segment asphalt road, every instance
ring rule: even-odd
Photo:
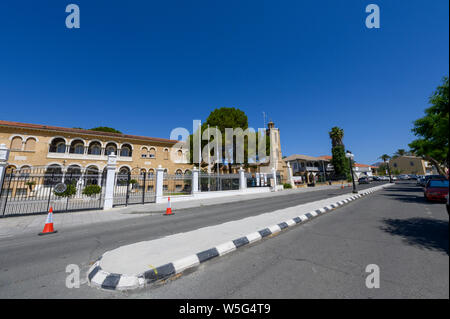
[[[342,194],[343,190],[327,190],[298,194],[178,211],[175,216],[167,217],[156,214],[134,219],[76,228],[47,237],[27,236],[8,238],[0,242],[0,298],[176,298],[214,298],[241,297],[282,298],[315,297],[305,293],[315,286],[314,290],[328,297],[326,292],[338,291],[337,287],[327,286],[331,279],[341,280],[342,274],[332,269],[340,269],[340,258],[356,255],[350,259],[355,266],[365,263],[357,258],[364,256],[366,241],[358,239],[356,248],[349,250],[350,239],[345,236],[379,236],[388,232],[374,227],[384,215],[397,215],[397,211],[406,211],[410,219],[422,215],[424,210],[439,217],[447,232],[444,243],[436,244],[445,246],[440,253],[427,248],[413,253],[415,264],[407,260],[408,266],[415,265],[423,272],[423,267],[434,265],[423,260],[423,253],[432,254],[429,258],[436,261],[436,269],[441,271],[441,264],[446,270],[443,278],[429,277],[438,282],[437,286],[431,285],[430,291],[440,292],[439,283],[446,288],[448,298],[448,219],[443,206],[400,200],[404,194],[412,196],[420,195],[419,189],[412,185],[394,187],[395,191],[384,191],[350,204],[334,214],[322,217],[291,231],[284,232],[277,237],[203,265],[193,273],[160,287],[141,290],[132,293],[106,292],[89,287],[84,283],[80,288],[68,289],[65,284],[67,274],[65,270],[68,263],[81,266],[81,273],[83,280],[90,263],[106,251],[123,245],[207,226]],[[308,280],[301,280],[305,284],[305,290],[297,288],[284,284],[272,286],[269,282],[276,278],[292,283],[291,276],[298,277],[300,271],[311,272],[311,263],[304,261],[301,268],[296,267],[303,262],[295,262],[295,250],[307,260],[326,258],[332,268],[327,270],[330,279],[322,281],[317,277],[304,274]],[[354,218],[351,208],[362,204],[362,210],[368,209],[372,218]],[[388,257],[383,252],[384,244],[374,250],[372,254]],[[330,233],[329,237],[306,233],[315,227],[317,232]],[[436,230],[425,225],[436,242]],[[401,245],[397,243],[392,247],[412,246],[401,241]],[[398,236],[388,235],[389,240],[398,241]],[[395,250],[391,257],[399,258]],[[322,272],[322,268],[315,266],[316,271]],[[331,265],[334,256],[337,265]],[[348,295],[332,295],[336,297],[344,297]],[[426,242],[426,233],[422,234]],[[309,240],[312,246],[306,245]],[[284,270],[279,268],[289,266]]]

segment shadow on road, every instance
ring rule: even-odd
[[[420,204],[418,203],[425,204],[437,204],[442,205],[442,202],[434,201],[428,201],[425,199],[423,195],[417,196],[419,195],[413,195],[395,194],[383,194],[386,196],[405,202],[409,203],[413,203]]]
[[[424,218],[411,218],[409,219],[384,219],[383,221],[386,225],[379,227],[384,231],[392,235],[401,236],[407,244],[418,247],[435,251],[444,252],[448,255],[449,253],[449,222],[447,221]]]

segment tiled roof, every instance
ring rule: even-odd
[[[108,132],[97,131],[82,129],[72,128],[68,128],[53,126],[34,124],[16,122],[0,120],[0,126],[13,127],[29,129],[34,129],[50,131],[71,133],[80,134],[111,137],[133,139],[148,141],[167,143],[177,143],[178,141],[174,140],[141,136]]]
[[[296,154],[292,155],[291,155],[283,159],[286,161],[301,160],[312,161],[314,161],[327,160],[319,157],[314,157],[306,155]]]

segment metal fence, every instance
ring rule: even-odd
[[[55,213],[102,208],[104,195],[103,188],[105,181],[105,175],[97,170],[93,171],[67,170],[64,174],[61,168],[56,169],[50,168],[28,168],[26,169],[16,169],[6,172],[2,185],[0,185],[0,214],[1,217],[43,213],[47,213],[51,207]],[[58,189],[63,191],[58,193]]]
[[[200,191],[204,192],[211,191],[239,190],[239,174],[215,174],[199,173],[199,183]]]
[[[191,195],[192,191],[192,174],[176,174],[174,175],[164,174],[163,185],[163,196]]]
[[[115,178],[114,195],[113,206],[118,206],[122,205],[151,203],[156,201],[156,187],[155,176],[152,174],[130,174],[132,173],[123,174],[117,173]]]
[[[260,174],[258,178],[256,174],[246,173],[245,175],[247,183],[247,188],[262,187],[270,187],[270,178],[273,176],[269,175],[265,179],[263,174]]]

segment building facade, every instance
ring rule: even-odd
[[[175,146],[179,141],[165,139],[79,129],[4,121],[0,121],[0,144],[5,144],[10,150],[9,163],[8,169],[24,170],[40,167],[65,174],[70,173],[82,174],[86,172],[93,174],[102,172],[106,165],[108,155],[112,153],[117,154],[117,165],[119,173],[144,174],[152,175],[160,164],[168,174],[182,174],[189,173],[194,165],[187,164],[186,158],[189,151],[184,147]]]
[[[388,162],[393,172],[398,170],[399,174],[405,174],[426,175],[433,174],[433,168],[431,164],[420,157],[412,156],[401,156],[393,158]]]

